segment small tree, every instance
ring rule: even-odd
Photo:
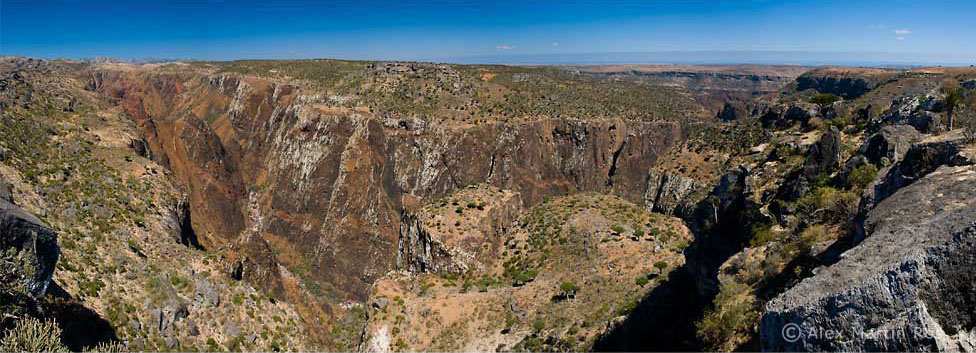
[[[946,83],[941,89],[942,94],[944,95],[948,124],[948,130],[953,130],[953,114],[957,106],[959,106],[963,99],[961,88],[957,86],[953,83]]]
[[[821,93],[813,97],[810,102],[817,105],[822,111],[826,107],[831,105],[836,102],[841,98],[834,94],[826,93],[827,94]]]
[[[659,274],[663,272],[663,270],[667,268],[668,267],[668,263],[664,261],[658,261],[654,263],[653,266],[658,270]]]
[[[635,284],[642,287],[648,284],[649,282],[649,280],[646,275],[641,275],[635,278]]]
[[[564,282],[559,285],[559,288],[563,295],[567,297],[573,298],[580,289],[578,285],[572,282]]]

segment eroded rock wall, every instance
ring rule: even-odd
[[[193,227],[205,248],[236,242],[251,252],[246,255],[251,263],[301,262],[317,280],[327,283],[354,299],[365,299],[369,283],[395,266],[404,197],[441,197],[468,184],[483,183],[518,192],[527,206],[537,203],[544,197],[578,191],[611,192],[634,202],[644,202],[649,168],[658,157],[683,138],[679,123],[659,121],[548,119],[474,125],[438,125],[421,118],[390,119],[373,115],[366,110],[332,105],[328,97],[308,93],[287,84],[258,79],[216,75],[206,76],[181,75],[152,72],[95,72],[89,88],[115,97],[142,129],[154,156],[170,167],[188,189]],[[264,272],[273,279],[274,269]]]

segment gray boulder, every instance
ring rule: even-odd
[[[944,166],[880,202],[867,216],[871,236],[843,255],[840,261],[829,267],[817,269],[814,274],[767,303],[760,325],[760,344],[764,351],[973,351],[976,347],[976,290],[972,285],[976,278],[976,210],[976,166],[952,167]]]
[[[945,101],[934,97],[928,97],[920,103],[919,108],[925,111],[932,112],[936,112],[936,113],[945,111],[946,106]]]
[[[915,128],[905,125],[885,125],[877,132],[866,139],[855,154],[845,164],[837,177],[841,180],[847,180],[851,173],[857,168],[864,165],[870,164],[882,169],[901,160],[914,143],[920,139],[921,135]]]
[[[385,309],[388,305],[389,303],[389,299],[385,297],[379,297],[372,302],[371,306],[374,308],[381,310]]]
[[[205,305],[219,306],[220,302],[220,298],[219,294],[212,284],[207,280],[202,278],[195,281],[195,300],[202,303],[207,304]]]
[[[976,79],[971,79],[967,81],[966,81],[961,84],[961,86],[967,89],[976,89]]]
[[[784,112],[783,117],[785,119],[788,121],[793,121],[800,122],[804,123],[817,114],[817,110],[806,109],[802,107],[798,106],[792,106]]]
[[[240,335],[242,331],[236,323],[232,321],[226,321],[222,326],[222,331],[226,337],[236,337]]]
[[[883,160],[894,162],[900,159],[906,153],[913,143],[919,140],[921,135],[917,130],[910,126],[902,125],[889,125],[883,127],[876,133],[868,138],[861,146],[858,151],[858,154],[863,155],[871,164],[881,165]]]
[[[12,184],[4,180],[0,180],[0,199],[8,201],[8,202],[13,203],[13,188]]]
[[[5,251],[12,249],[16,254],[16,259],[28,269],[28,273],[24,273],[23,283],[29,293],[35,297],[40,297],[44,295],[53,275],[60,252],[56,233],[39,219],[13,204],[6,199],[0,199],[0,250]]]
[[[822,174],[828,174],[835,170],[839,160],[841,137],[840,131],[835,126],[831,126],[820,138],[817,142],[812,145],[807,153],[803,167],[803,172],[806,177],[811,180]]]

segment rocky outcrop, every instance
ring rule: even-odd
[[[451,196],[455,205],[442,200],[443,205],[430,205],[416,215],[405,213],[401,221],[400,237],[398,241],[397,268],[417,273],[462,274],[472,269],[482,271],[488,268],[497,257],[496,253],[503,237],[512,224],[517,218],[522,208],[521,200],[518,194],[484,186],[472,186]]]
[[[777,192],[777,197],[783,200],[794,201],[806,194],[818,182],[827,178],[836,170],[839,163],[841,134],[837,128],[832,126],[829,130],[823,133],[818,141],[810,146],[806,153],[803,166],[797,171],[789,175],[784,183]]]
[[[644,198],[645,209],[649,211],[670,215],[682,214],[685,210],[689,210],[699,200],[692,200],[690,196],[696,191],[706,187],[695,180],[675,173],[653,169],[648,174],[648,180]]]
[[[841,145],[841,133],[835,126],[831,126],[820,138],[817,142],[812,145],[807,153],[802,170],[806,178],[811,179],[826,173],[830,173],[835,170],[839,162],[840,149]]]
[[[973,289],[976,246],[976,168],[970,166],[954,167],[944,166],[886,198],[869,212],[865,224],[871,235],[858,246],[844,254],[841,260],[832,266],[819,269],[813,277],[804,280],[769,303],[761,320],[760,337],[763,350],[774,351],[973,351],[976,347],[973,336],[976,325],[976,293]]]
[[[913,145],[898,162],[880,171],[881,177],[869,184],[862,196],[859,206],[859,214],[855,221],[858,241],[873,232],[869,224],[864,223],[867,212],[902,188],[911,184],[944,165],[952,166],[971,165],[975,162],[969,157],[961,153],[961,146],[964,139],[960,136],[949,136],[936,138]]]
[[[10,264],[4,262],[3,266],[21,266],[22,284],[31,295],[38,298],[44,295],[51,281],[60,252],[56,233],[40,220],[6,200],[0,199],[0,250],[9,256],[10,252],[16,253],[13,257],[5,260],[14,261]]]
[[[879,82],[874,82],[863,77],[840,77],[829,75],[823,75],[816,71],[797,77],[796,82],[798,91],[809,89],[813,89],[821,93],[835,94],[846,99],[854,99],[861,96],[877,86]]]
[[[871,163],[877,165],[889,165],[901,159],[911,146],[915,142],[921,138],[921,134],[915,129],[909,126],[901,125],[888,125],[882,127],[880,131],[868,137],[859,149],[857,154],[864,156]]]
[[[416,216],[405,214],[401,222],[400,237],[398,245],[397,267],[416,272],[455,273],[461,269],[461,264],[453,262],[453,257],[449,250],[434,240]]]
[[[918,97],[901,97],[892,101],[891,107],[880,115],[877,119],[881,123],[910,125],[921,132],[926,133],[931,132],[932,130],[939,121],[938,117],[931,112],[922,108],[922,103]],[[930,106],[929,108],[935,108]]]
[[[752,195],[754,191],[751,185],[752,170],[744,165],[726,172],[705,198],[696,203],[693,211],[683,217],[695,236],[695,240],[686,252],[689,265],[688,269],[695,281],[701,297],[709,297],[718,292],[718,269],[729,257],[742,250],[748,242],[753,227],[759,224],[769,224],[773,220],[760,210],[761,206]]]
[[[730,102],[726,102],[722,109],[722,110],[717,113],[716,117],[721,120],[726,121],[730,121],[735,120],[746,115],[741,108]]]
[[[810,119],[818,114],[816,109],[796,105],[786,106],[775,104],[764,103],[759,105],[754,110],[752,114],[758,116],[764,128],[772,128],[783,129],[794,125],[798,123],[802,124],[806,124]]]
[[[914,143],[921,138],[921,134],[911,126],[903,125],[886,125],[881,127],[879,131],[866,138],[853,156],[846,161],[835,179],[839,184],[847,182],[852,172],[859,167],[871,164],[881,170],[899,161]]]

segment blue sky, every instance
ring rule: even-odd
[[[411,0],[399,2],[361,1],[320,2],[291,0],[279,1],[48,1],[0,0],[0,54],[50,58],[54,57],[183,58],[217,60],[271,58],[324,58],[476,62],[483,61],[569,61],[596,56],[613,62],[614,53],[630,53],[631,61],[677,60],[686,52],[699,52],[688,56],[734,61],[788,61],[812,55],[826,62],[860,58],[866,61],[976,63],[976,0],[794,1],[483,1]],[[635,56],[634,53],[670,52],[664,56]]]

